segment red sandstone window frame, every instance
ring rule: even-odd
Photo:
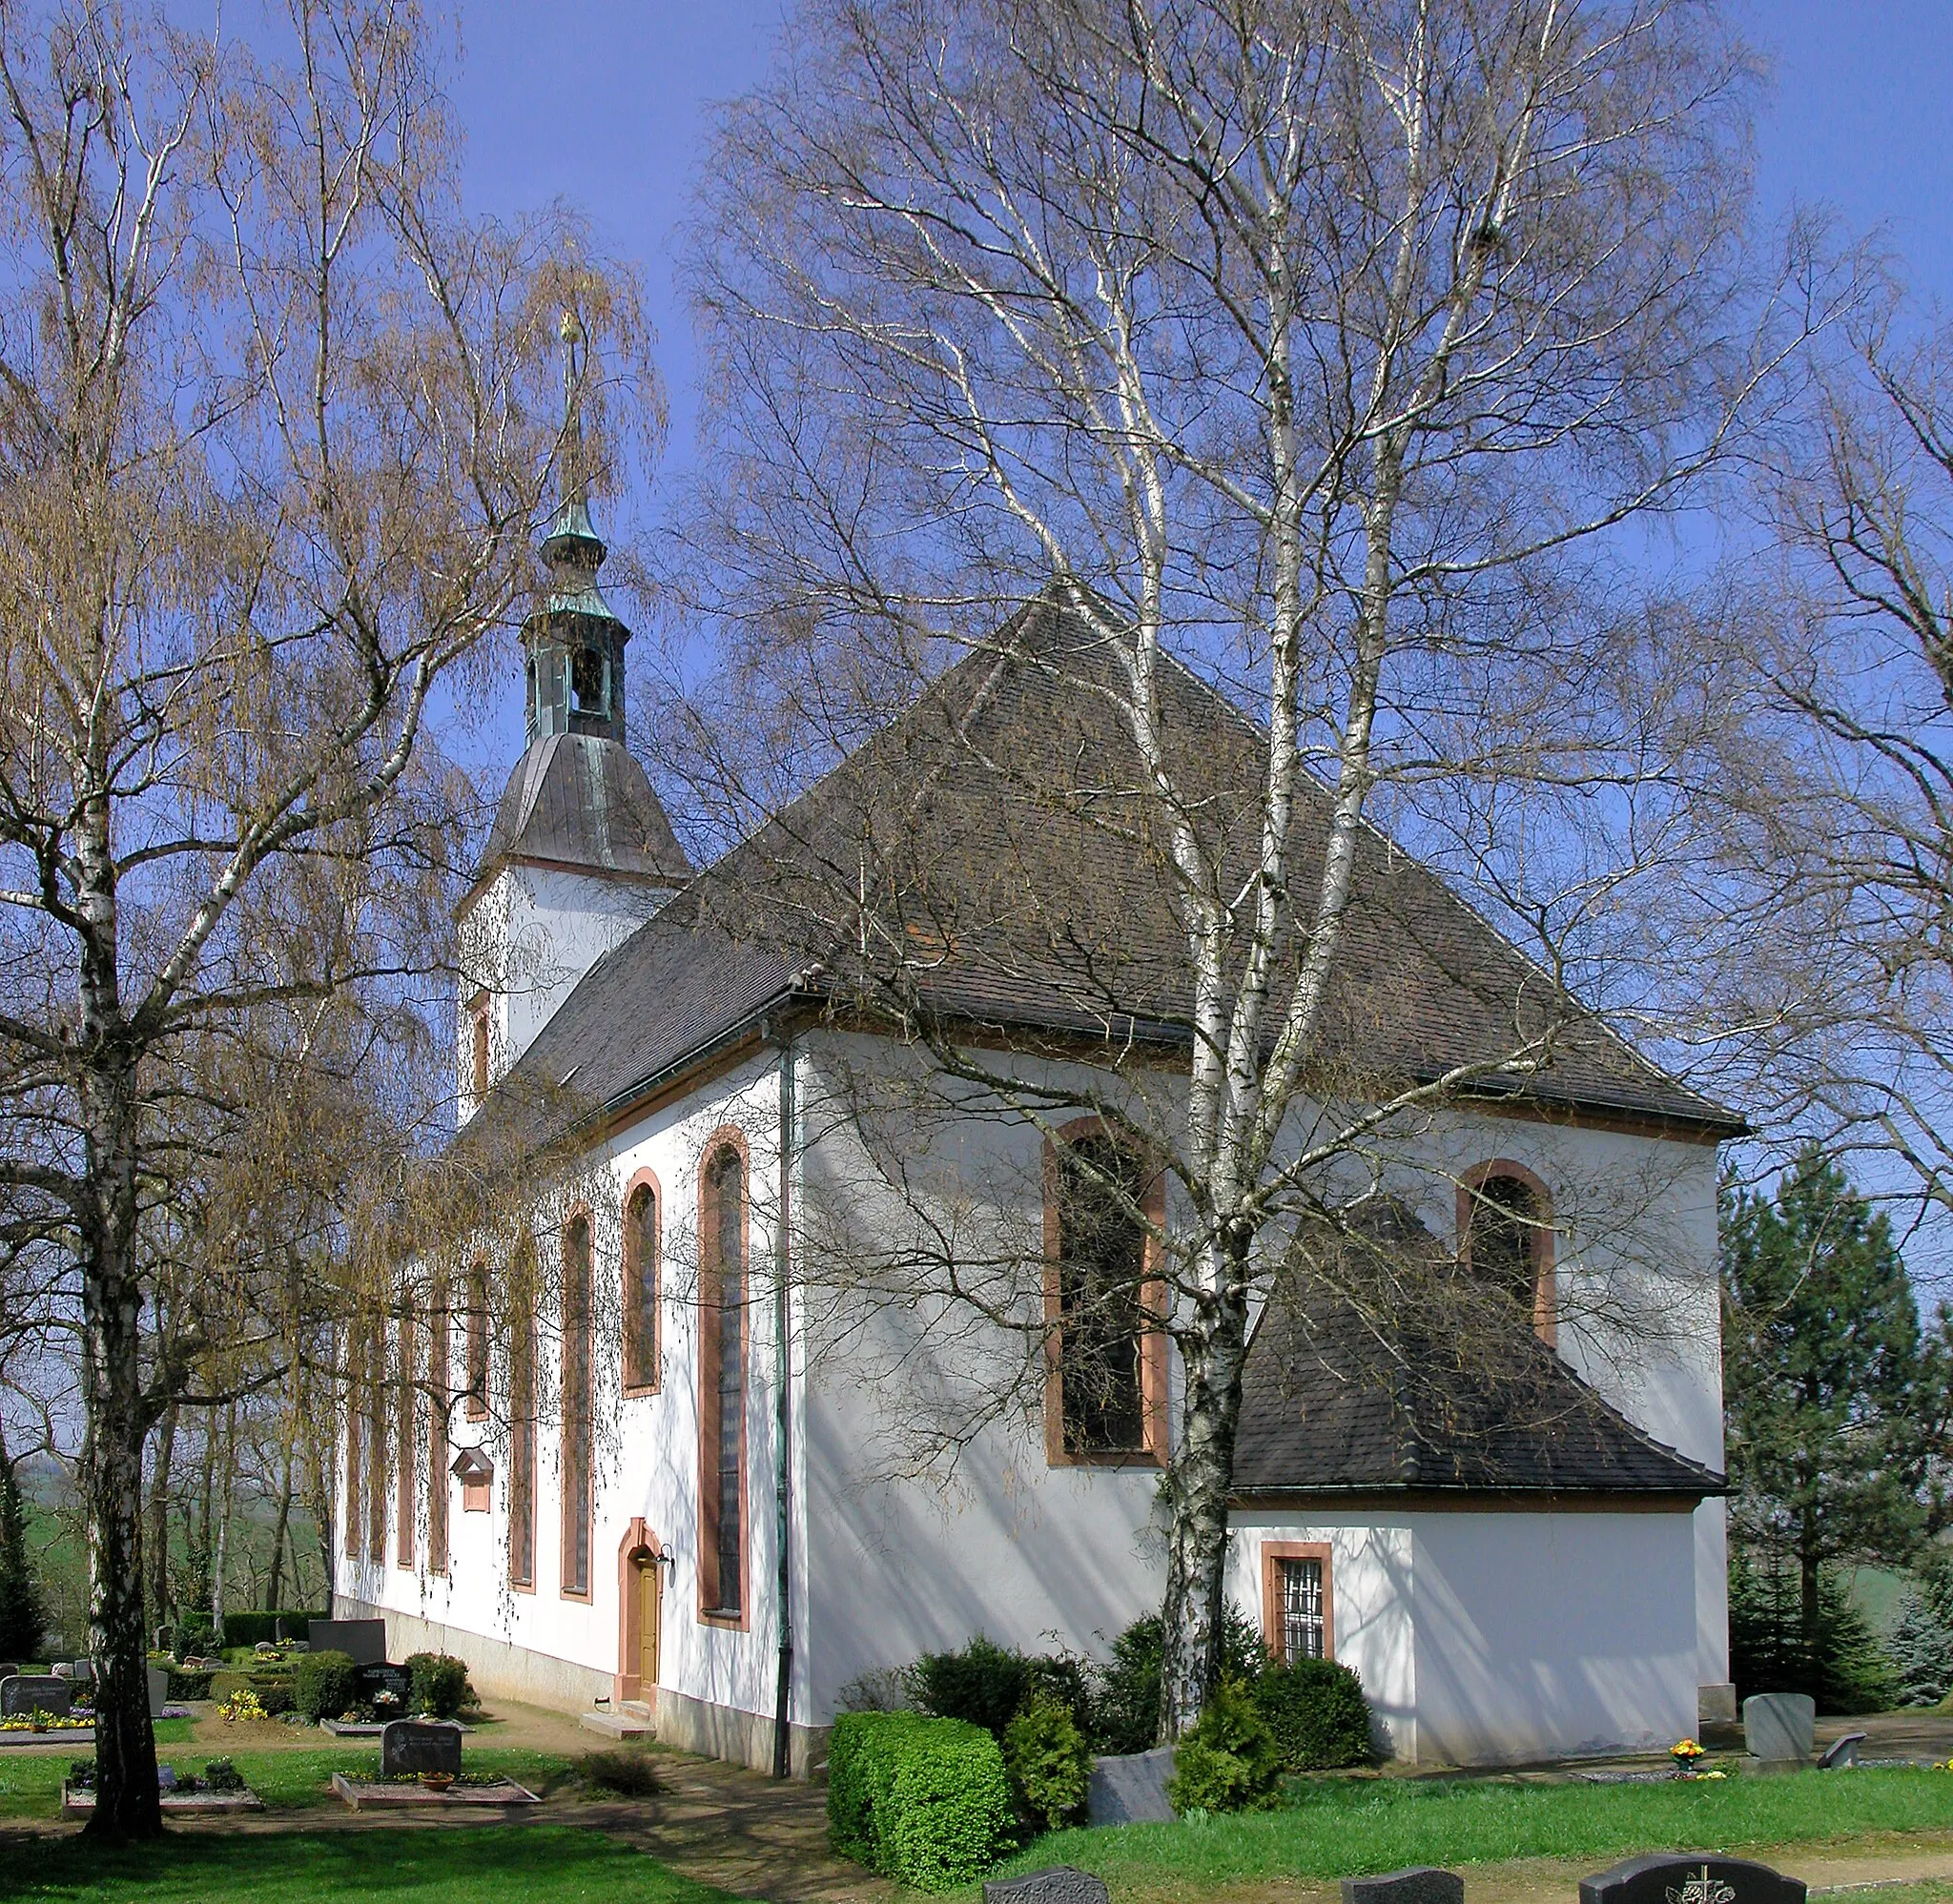
[[[624,1236],[621,1253],[621,1317],[620,1339],[623,1395],[627,1399],[658,1394],[661,1384],[662,1231],[664,1203],[661,1182],[654,1172],[645,1168],[634,1173],[626,1187],[622,1204]],[[641,1196],[648,1197],[651,1206],[649,1300],[646,1303],[641,1251],[641,1226],[633,1219],[633,1206]]]
[[[1141,1284],[1142,1314],[1156,1324],[1141,1328],[1140,1341],[1141,1443],[1138,1449],[1078,1452],[1065,1449],[1062,1381],[1061,1196],[1062,1180],[1059,1148],[1088,1136],[1120,1141],[1099,1116],[1089,1115],[1071,1120],[1043,1140],[1042,1160],[1043,1306],[1045,1329],[1044,1437],[1047,1464],[1054,1467],[1164,1467],[1168,1457],[1168,1338],[1162,1324],[1168,1309],[1161,1237],[1165,1221],[1165,1175],[1156,1167],[1146,1178],[1138,1203],[1146,1220]]]
[[[750,1515],[747,1423],[750,1406],[751,1334],[750,1324],[742,1329],[742,1373],[736,1465],[739,1510],[740,1594],[737,1607],[719,1605],[719,1520],[717,1478],[721,1453],[717,1388],[721,1343],[720,1267],[716,1261],[718,1218],[712,1177],[727,1151],[737,1153],[741,1198],[739,1287],[736,1304],[744,1318],[750,1316],[748,1295],[750,1263],[751,1187],[750,1147],[744,1132],[728,1124],[715,1131],[705,1145],[698,1173],[698,1354],[699,1499],[698,1616],[703,1624],[739,1630],[749,1629],[750,1617]]]
[[[398,1376],[395,1402],[395,1437],[399,1451],[395,1484],[396,1566],[411,1571],[416,1563],[418,1489],[416,1379],[417,1348],[415,1313],[411,1298],[403,1296],[396,1324]]]
[[[1471,1219],[1480,1203],[1484,1185],[1502,1176],[1523,1182],[1537,1201],[1537,1219],[1529,1232],[1533,1289],[1532,1320],[1535,1334],[1548,1347],[1556,1347],[1557,1321],[1555,1257],[1555,1204],[1550,1186],[1532,1169],[1511,1158],[1496,1157],[1474,1166],[1460,1177],[1457,1194],[1456,1242],[1459,1260],[1470,1268]]]
[[[489,1089],[491,1044],[489,1018],[489,993],[482,989],[471,999],[468,1008],[471,1031],[470,1074],[471,1094],[478,1109]]]
[[[1281,1563],[1294,1560],[1315,1560],[1321,1562],[1323,1657],[1327,1662],[1336,1660],[1332,1548],[1326,1542],[1264,1541],[1261,1547],[1262,1637],[1270,1660],[1280,1665],[1284,1660],[1284,1645]]]
[[[525,1237],[518,1243],[511,1266],[509,1418],[509,1464],[506,1579],[513,1592],[534,1594],[537,1588],[538,1542],[536,1525],[538,1399],[536,1389],[537,1333],[535,1263],[521,1259],[533,1253],[533,1241]],[[519,1522],[526,1530],[527,1572],[518,1571],[517,1528]]]
[[[373,1321],[367,1332],[366,1351],[368,1359],[366,1430],[368,1439],[367,1461],[367,1561],[383,1568],[386,1562],[388,1450],[386,1331],[383,1319]]]
[[[429,1406],[427,1477],[429,1515],[428,1545],[428,1571],[437,1577],[447,1574],[449,1560],[449,1453],[448,1411],[451,1402],[449,1284],[444,1276],[436,1282],[430,1310],[428,1368]]]
[[[489,1385],[491,1360],[489,1335],[489,1270],[486,1259],[478,1255],[468,1265],[465,1281],[465,1308],[463,1325],[465,1420],[476,1421],[485,1420],[489,1412]]]
[[[570,1211],[561,1232],[561,1333],[559,1478],[559,1593],[562,1598],[589,1605],[593,1594],[595,1499],[593,1367],[594,1337],[594,1227],[588,1207],[580,1203]],[[577,1452],[572,1438],[579,1426],[571,1411],[581,1409],[582,1451],[581,1515],[585,1552],[581,1586],[572,1585],[574,1566],[573,1544],[578,1529],[572,1507],[570,1482]],[[580,1271],[572,1269],[573,1239],[580,1229],[583,1240]],[[573,1305],[574,1279],[581,1274],[581,1302]],[[582,1367],[575,1367],[580,1346]]]
[[[347,1364],[348,1373],[345,1416],[344,1551],[349,1561],[356,1563],[361,1558],[363,1505],[362,1469],[364,1432],[364,1384],[361,1377],[358,1336],[349,1330]]]

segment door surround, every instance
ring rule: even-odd
[[[642,1594],[635,1574],[641,1566],[657,1566],[661,1545],[654,1531],[641,1516],[630,1520],[618,1548],[619,1621],[615,1694],[617,1701],[656,1699],[656,1688],[644,1689],[641,1677],[642,1645]]]

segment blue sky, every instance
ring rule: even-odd
[[[783,0],[462,0],[462,53],[452,92],[468,141],[465,180],[475,208],[511,215],[562,196],[591,215],[607,248],[638,261],[648,277],[672,413],[666,474],[690,461],[696,415],[690,327],[673,283],[678,237],[711,104],[744,90],[766,72]],[[1765,215],[1780,217],[1798,201],[1828,203],[1854,233],[1881,229],[1920,293],[1953,309],[1953,144],[1946,136],[1946,101],[1953,96],[1953,10],[1938,0],[1735,0],[1736,17],[1773,71],[1758,128],[1758,189]],[[520,718],[512,666],[509,689],[485,743],[520,749]],[[627,513],[655,521],[661,483]]]

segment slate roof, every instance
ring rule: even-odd
[[[1390,1257],[1395,1300],[1387,1324],[1372,1328],[1357,1298],[1337,1287],[1333,1250],[1317,1253],[1318,1270],[1306,1289],[1280,1285],[1258,1321],[1245,1363],[1234,1473],[1236,1497],[1441,1493],[1665,1497],[1690,1503],[1725,1490],[1725,1478],[1654,1439],[1616,1411],[1532,1333],[1507,1297],[1474,1286],[1428,1230],[1392,1211],[1389,1233],[1367,1239]],[[1368,1275],[1346,1279],[1349,1290],[1379,1281],[1373,1260]]]
[[[554,733],[539,737],[526,750],[504,788],[476,877],[477,885],[508,859],[536,861],[637,878],[676,888],[689,880],[692,871],[641,766],[621,743],[590,734]]]
[[[591,969],[523,1056],[511,1079],[548,1090],[574,1070],[579,1095],[611,1105],[794,988],[842,1003],[1122,1045],[1131,1037],[1184,1050],[1189,1043],[1189,972],[1166,846],[1140,788],[1137,753],[1105,693],[1117,664],[1080,623],[1040,598],[750,841],[735,849]],[[1542,1105],[1635,1114],[1726,1136],[1741,1121],[1662,1073],[1564,993],[1434,875],[1367,829],[1318,1053],[1345,1088],[1433,1075],[1511,1049],[1517,1028],[1557,1024],[1553,1063],[1537,1077],[1483,1085]],[[1162,729],[1195,823],[1218,847],[1233,879],[1253,854],[1266,735],[1220,694],[1176,665],[1162,676]],[[563,782],[584,804],[561,819],[541,794],[559,784],[553,764],[579,737],[551,737],[535,774],[512,780],[490,848],[553,857],[587,851],[586,781]],[[1330,809],[1327,790],[1306,780],[1299,796],[1305,865],[1320,855]],[[684,865],[667,830],[634,858],[600,861],[667,873]]]

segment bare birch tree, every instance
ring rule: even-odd
[[[407,1003],[399,975],[426,963],[411,928],[440,872],[452,788],[427,736],[443,681],[466,692],[469,662],[528,585],[529,542],[559,442],[556,331],[566,304],[620,364],[643,366],[631,282],[593,266],[567,214],[507,228],[462,214],[456,136],[421,12],[392,0],[294,0],[269,22],[278,57],[176,31],[160,19],[80,1],[0,11],[0,666],[9,714],[0,738],[0,1177],[11,1219],[50,1240],[68,1267],[80,1328],[81,1486],[89,1535],[100,1798],[90,1831],[120,1837],[160,1829],[145,1689],[139,1532],[145,1433],[174,1399],[213,1403],[150,1335],[154,1271],[176,1259],[165,1232],[219,1241],[175,1206],[209,1157],[277,1158],[253,1075],[301,1061],[286,1032],[339,996]]]
[[[1088,1105],[1159,1157],[1191,1216],[1167,1231],[1114,1181],[1101,1186],[1170,1253],[1184,1397],[1170,1459],[1163,1737],[1190,1726],[1218,1669],[1228,1491],[1248,1321],[1295,1227],[1335,1171],[1404,1120],[1475,1093],[1530,1091],[1552,1067],[1566,1014],[1511,1007],[1498,1048],[1437,1070],[1381,1061],[1354,1093],[1331,1013],[1351,963],[1350,895],[1377,817],[1436,843],[1544,967],[1534,997],[1548,1000],[1667,823],[1637,684],[1654,647],[1607,532],[1691,500],[1814,313],[1759,299],[1745,266],[1748,59],[1713,6],[1490,1],[964,5],[955,0],[809,0],[790,25],[773,79],[729,112],[707,169],[692,260],[715,394],[684,565],[729,659],[662,742],[734,834],[754,827],[1025,603],[1040,600],[1091,637],[1072,681],[1117,726],[1134,772],[1110,788],[997,769],[995,794],[1100,822],[1177,921],[1183,1000],[1121,964],[1117,906],[1072,932],[1068,891],[1020,894],[1108,1028],[1095,1062],[1126,1073]],[[791,903],[846,952],[825,975],[830,997],[913,1041],[954,1088],[1056,1129],[1067,1097],[1038,1068],[916,1005],[957,927],[887,912],[895,859],[914,906],[929,851],[890,846],[926,803],[878,807],[853,796],[858,829],[815,854],[777,820],[748,852],[793,859]],[[1240,709],[1223,800],[1171,728],[1182,664]],[[1135,1027],[1166,1016],[1189,1055],[1173,1108],[1136,1087]],[[1063,644],[1043,645],[1035,666],[1064,676]]]

